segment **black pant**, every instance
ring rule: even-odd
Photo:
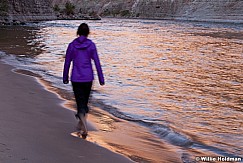
[[[72,82],[73,91],[74,93],[77,106],[77,115],[83,114],[85,117],[85,114],[89,112],[89,108],[88,105],[91,89],[92,85],[92,81],[90,82]]]

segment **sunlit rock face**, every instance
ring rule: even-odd
[[[63,7],[67,1],[69,1],[75,5],[75,13],[90,14],[95,13],[103,17],[109,17],[142,18],[164,18],[175,19],[198,20],[224,20],[243,21],[243,0],[112,0],[114,1],[106,0],[70,0],[52,0],[53,5],[57,4]]]
[[[243,22],[243,1],[241,0],[188,0],[184,0],[185,2],[186,3],[181,3],[182,5],[179,10],[178,9],[174,15],[175,17],[179,17],[186,18],[190,20],[222,20],[235,21],[235,22],[239,21]]]
[[[48,0],[0,0],[0,20],[1,22],[10,23],[33,21],[48,20],[55,19],[55,17],[51,4],[52,3]]]
[[[132,8],[132,17],[151,18],[172,18],[177,19],[200,20],[234,20],[238,21],[243,20],[243,0],[152,0],[148,1],[144,0],[136,0]]]
[[[112,0],[114,1],[106,0],[34,0],[0,0],[0,22],[4,21],[6,22],[46,20],[55,19],[57,15],[62,15],[65,8],[65,4],[69,2],[74,5],[73,12],[74,18],[78,18],[84,16],[92,16],[97,15],[103,17],[111,17],[134,18],[168,19],[197,20],[224,21],[243,22],[243,0]],[[54,11],[54,5],[61,9],[58,11]]]

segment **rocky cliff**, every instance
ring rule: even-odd
[[[60,5],[62,8],[67,1],[71,2],[75,7],[75,13],[84,14],[97,14],[103,17],[114,17],[137,18],[142,18],[165,19],[174,19],[195,20],[218,21],[243,22],[243,0],[111,0],[52,0],[52,5]]]
[[[236,22],[242,22],[243,24],[243,1],[241,0],[184,0],[184,1],[180,6],[176,8],[175,13],[174,15],[173,13],[173,17],[178,18],[193,20],[221,21]]]
[[[166,19],[174,19],[207,21],[238,22],[243,23],[243,0],[0,0],[0,21],[6,21],[13,22],[20,21],[45,20],[54,19],[58,16],[63,19],[68,14],[68,18],[87,18],[95,16],[108,17],[137,18]],[[72,5],[67,6],[67,2]]]
[[[56,18],[54,14],[53,10],[51,6],[51,1],[49,0],[0,0],[0,22],[11,23],[16,23],[20,22],[33,21],[46,20],[55,19]]]

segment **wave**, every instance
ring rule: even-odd
[[[137,123],[148,128],[155,134],[163,140],[164,140],[170,144],[181,147],[187,149],[197,149],[209,151],[222,156],[229,157],[238,157],[239,159],[239,156],[229,153],[225,150],[196,141],[192,138],[183,133],[180,133],[169,127],[168,126],[151,121],[143,119],[137,119],[126,114],[118,110],[118,108],[106,104],[101,100],[92,98],[92,105],[101,108],[101,109],[106,111],[116,117],[124,120],[132,122]]]

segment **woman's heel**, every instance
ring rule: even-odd
[[[83,132],[81,135],[83,139],[86,139],[88,134],[88,133]]]

